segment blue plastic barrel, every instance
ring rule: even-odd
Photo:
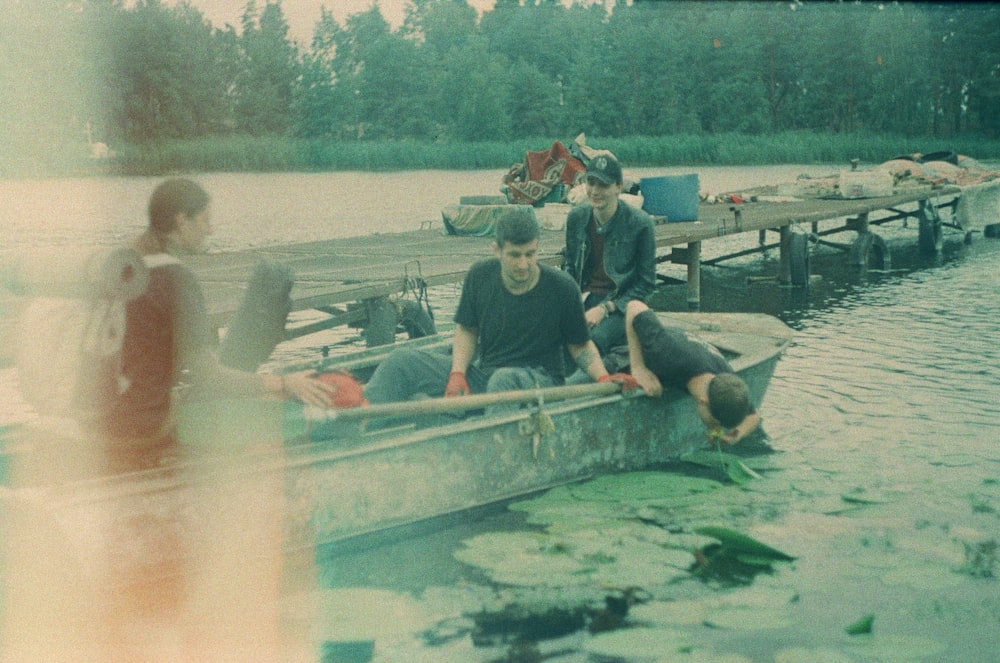
[[[640,178],[640,189],[644,200],[643,209],[653,216],[666,216],[668,222],[679,222],[698,220],[699,191],[699,181],[697,173],[683,175]]]

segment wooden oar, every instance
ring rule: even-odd
[[[448,398],[438,398],[372,405],[365,407],[340,410],[324,410],[325,418],[345,420],[370,419],[380,417],[393,417],[414,416],[474,410],[499,405],[533,403],[540,401],[546,403],[576,398],[605,396],[619,392],[622,386],[617,383],[586,383],[588,384],[560,386],[528,390],[518,390],[480,394]]]

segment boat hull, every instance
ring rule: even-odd
[[[122,512],[158,513],[168,501],[182,503],[193,523],[208,523],[228,510],[237,532],[252,532],[253,523],[238,515],[258,502],[270,504],[283,513],[285,546],[297,548],[339,542],[510,499],[603,473],[635,470],[661,463],[706,444],[706,431],[689,394],[669,389],[660,397],[618,393],[618,386],[604,383],[509,394],[527,402],[505,414],[486,417],[477,410],[459,416],[437,414],[447,422],[421,427],[411,425],[369,432],[368,421],[380,406],[346,411],[324,411],[319,418],[307,407],[274,401],[206,401],[187,404],[178,410],[178,428],[183,451],[177,466],[122,475],[96,476],[83,470],[94,465],[100,450],[82,434],[55,432],[43,422],[26,426],[14,436],[29,453],[14,454],[5,503],[19,503],[58,521],[71,539],[91,536],[68,523],[92,521]],[[695,332],[724,351],[735,371],[747,381],[753,403],[760,405],[782,351],[791,343],[791,330],[773,317],[753,314],[672,314],[663,320]],[[377,364],[384,353],[368,351],[338,361],[358,371]],[[455,398],[398,405],[416,408],[453,408],[464,401]]]
[[[349,421],[339,435],[329,430],[330,439],[288,448],[287,490],[290,503],[312,504],[312,511],[295,513],[291,529],[328,543],[490,504],[603,473],[642,469],[706,445],[706,430],[689,395],[668,389],[660,398],[615,394],[543,404],[534,403],[504,416],[475,416],[444,425],[367,434]],[[780,354],[790,341],[789,329],[772,318],[750,326],[746,318],[730,317],[721,325],[719,317],[703,316],[688,318],[691,327],[708,326],[718,345],[735,346],[734,339],[742,340],[745,348],[756,348],[756,354],[745,352],[730,359],[749,387],[752,402],[760,405]],[[741,324],[754,330],[739,330]]]

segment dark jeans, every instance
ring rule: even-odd
[[[591,337],[601,355],[606,355],[610,349],[627,343],[624,312],[618,310],[610,314],[591,330]],[[584,309],[588,310],[599,305],[605,300],[607,296],[589,293],[584,302]]]
[[[440,351],[400,349],[391,353],[377,369],[365,387],[365,397],[372,404],[406,401],[420,395],[431,397],[442,397],[451,371],[452,359],[450,355]],[[561,382],[541,369],[508,367],[487,372],[471,365],[465,374],[472,394],[554,386]],[[487,415],[513,409],[517,406],[499,405],[487,409]]]

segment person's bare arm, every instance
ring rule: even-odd
[[[261,374],[237,370],[222,365],[215,354],[208,350],[202,350],[191,364],[191,376],[194,383],[206,393],[216,396],[228,396],[240,398],[254,398],[270,394],[293,397],[307,404],[328,408],[331,396],[336,392],[333,387],[312,378],[313,371],[306,371],[282,375],[274,374]]]
[[[478,336],[478,330],[467,328],[459,324],[456,327],[453,340],[452,355],[452,372],[458,372],[465,373],[474,358],[477,346]]]
[[[592,380],[597,381],[602,377],[608,375],[608,373],[597,349],[593,341],[589,340],[582,344],[569,344],[567,347],[577,366],[588,374]]]
[[[660,380],[645,364],[641,344],[634,329],[633,322],[636,316],[649,308],[645,303],[638,300],[632,300],[626,307],[626,336],[628,345],[630,364],[630,372],[646,395],[655,397],[661,395],[663,390]]]
[[[760,426],[761,418],[757,412],[753,412],[745,417],[741,423],[736,427],[718,437],[721,442],[730,445],[735,444],[754,431]]]

